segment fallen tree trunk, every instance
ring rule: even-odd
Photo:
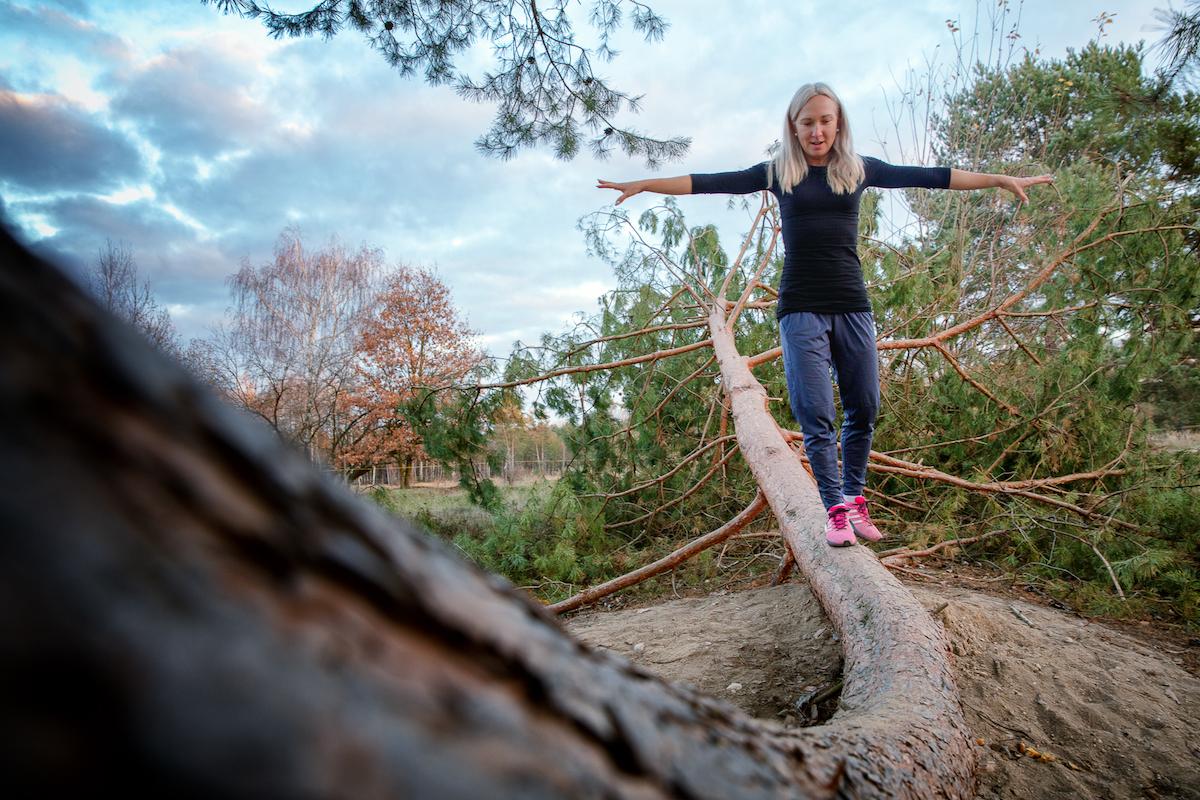
[[[738,352],[722,306],[714,305],[708,321],[725,391],[730,398],[740,448],[774,514],[796,562],[842,638],[845,654],[844,681],[838,713],[824,726],[806,731],[810,736],[824,736],[823,745],[843,759],[846,785],[859,789],[866,786],[887,787],[886,797],[972,796],[975,757],[948,660],[949,646],[943,632],[913,596],[880,563],[866,547],[830,548],[823,538],[825,511],[815,486],[767,410],[767,392],[750,372],[749,360]]]
[[[959,743],[960,726],[932,732],[923,749],[888,738],[899,719],[873,723],[854,713],[841,724],[795,732],[661,680],[610,654],[591,652],[569,636],[546,610],[509,584],[470,565],[436,540],[390,518],[281,444],[272,432],[221,403],[126,326],[105,315],[59,272],[37,261],[3,233],[0,242],[0,515],[0,703],[0,767],[18,796],[143,791],[186,797],[692,797],[967,797],[971,791],[970,771],[954,772],[954,782],[931,786],[929,762]],[[917,682],[899,682],[885,708],[942,721],[926,693],[903,697]],[[862,692],[865,654],[851,646],[850,708],[876,704],[876,694]],[[864,769],[870,738],[880,736],[871,758],[895,764]]]

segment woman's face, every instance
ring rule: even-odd
[[[822,166],[826,164],[838,129],[838,112],[837,103],[830,97],[823,95],[816,95],[805,104],[793,121],[792,125],[794,133],[798,138],[807,162],[814,166]]]

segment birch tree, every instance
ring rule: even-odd
[[[125,320],[163,351],[178,356],[180,349],[175,327],[168,311],[159,305],[147,280],[140,275],[132,250],[125,246],[108,240],[98,255],[94,266],[87,276],[88,288],[104,308]]]
[[[358,348],[375,295],[383,262],[381,252],[364,247],[352,252],[335,241],[317,251],[306,250],[298,230],[289,230],[280,235],[272,261],[256,266],[246,261],[228,281],[233,299],[228,321],[217,328],[209,339],[194,343],[193,361],[234,403],[263,419],[286,439],[299,445],[312,459],[336,466],[342,450],[357,437],[367,412],[351,405],[350,399],[356,389]]]

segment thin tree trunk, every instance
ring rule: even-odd
[[[542,798],[970,797],[973,787],[961,746],[962,722],[946,712],[953,688],[940,668],[943,642],[923,629],[924,611],[904,621],[878,610],[865,645],[848,641],[847,711],[834,724],[794,732],[661,680],[613,655],[585,649],[530,597],[459,558],[451,548],[383,514],[282,444],[276,435],[216,399],[130,330],[97,310],[65,277],[37,262],[5,236],[0,241],[0,686],[0,768],[16,797],[141,792],[173,797]],[[899,662],[881,649],[912,631],[916,641],[902,651],[929,649],[933,657],[901,659],[913,671],[935,664],[924,678],[895,669]],[[782,525],[812,516],[774,499]],[[865,575],[869,554],[839,553]],[[876,658],[881,678],[869,679],[867,656]],[[928,688],[929,679],[945,681],[941,695]]]
[[[402,488],[408,489],[412,482],[412,473],[414,458],[412,455],[405,455],[401,462],[401,467],[400,484]]]

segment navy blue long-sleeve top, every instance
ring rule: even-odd
[[[841,313],[871,310],[857,250],[859,208],[862,193],[867,187],[890,188],[949,188],[950,169],[892,165],[872,157],[864,157],[865,179],[851,194],[835,194],[827,182],[827,166],[809,166],[807,176],[788,193],[782,192],[776,180],[768,187],[766,161],[742,171],[691,175],[693,194],[743,194],[769,189],[778,200],[785,253],[784,267],[778,291],[777,318],[798,311]]]

